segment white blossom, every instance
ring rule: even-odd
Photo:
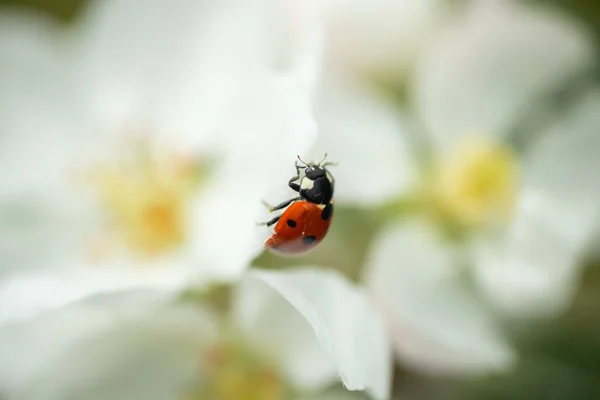
[[[236,291],[234,298],[234,312],[226,323],[200,303],[185,303],[172,292],[143,290],[97,295],[56,310],[44,312],[27,321],[7,324],[0,328],[0,349],[5,356],[0,363],[0,389],[7,399],[99,399],[103,398],[188,399],[203,398],[201,392],[243,399],[253,393],[266,399],[280,399],[289,387],[295,399],[361,399],[344,390],[330,390],[336,383],[338,374],[346,386],[353,391],[367,389],[376,399],[388,397],[381,391],[389,381],[379,368],[385,365],[387,352],[379,353],[383,331],[373,330],[372,324],[356,336],[341,324],[352,319],[354,328],[369,314],[347,312],[337,323],[332,313],[341,304],[332,305],[331,300],[339,295],[340,300],[356,297],[353,289],[333,274],[323,281],[334,291],[324,292],[322,287],[315,287],[318,294],[329,293],[320,300],[311,295],[298,310],[284,300],[278,293],[291,294],[281,286],[294,282],[278,274],[260,273],[247,279]],[[311,290],[307,285],[320,282],[305,274],[297,293]],[[330,341],[343,332],[349,335],[347,341]],[[291,303],[297,307],[299,298],[295,297]],[[274,292],[264,284],[273,285]],[[359,301],[350,306],[361,306]]]
[[[172,288],[209,279],[237,278],[262,248],[257,224],[266,214],[260,201],[293,165],[294,157],[312,145],[317,129],[312,116],[311,97],[321,48],[315,40],[296,35],[297,47],[281,48],[274,44],[279,32],[294,31],[296,24],[312,24],[310,12],[304,20],[281,22],[276,5],[268,2],[173,3],[156,0],[141,6],[135,1],[117,0],[92,4],[72,28],[59,28],[25,15],[3,16],[1,58],[4,64],[0,78],[4,83],[0,103],[0,114],[8,117],[1,122],[6,141],[2,147],[2,166],[13,173],[0,181],[2,196],[0,234],[8,239],[3,245],[0,320],[29,315],[49,306],[55,307],[88,294],[130,287],[162,286]],[[275,65],[276,58],[292,60],[285,67]],[[56,290],[65,284],[72,289]]]

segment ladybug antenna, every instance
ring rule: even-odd
[[[328,155],[329,154],[325,153],[323,158],[318,164],[318,166],[322,166],[321,165],[326,159]]]
[[[300,161],[301,162],[308,167],[309,167],[309,164],[302,160],[298,154],[297,157]]]

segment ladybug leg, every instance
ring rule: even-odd
[[[300,169],[302,169],[306,168],[306,167],[302,165],[298,165],[296,162],[295,166],[296,170],[296,176],[292,177],[289,181],[288,184],[290,188],[297,192],[301,191],[300,190],[300,184],[293,182],[296,181],[300,178]]]
[[[270,212],[282,209],[288,206],[295,201],[301,200],[303,198],[299,196],[285,201],[275,206],[270,206],[269,208]]]
[[[298,178],[296,177],[291,179],[288,184],[291,189],[297,192],[301,191],[300,190],[300,185],[297,183],[292,182]]]
[[[304,165],[298,165],[298,164],[297,160],[295,163],[295,167],[298,175],[299,173],[299,169],[304,169],[307,167]]]
[[[267,202],[263,200],[262,203],[262,204],[270,210],[274,207],[268,203]]]
[[[266,222],[260,223],[257,224],[259,225],[263,225],[268,227],[278,222],[281,217],[282,216],[277,216]]]

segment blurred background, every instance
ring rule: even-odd
[[[381,273],[390,262],[399,270],[414,260],[385,235],[397,227],[421,218],[441,232],[440,253],[456,248],[466,289],[475,299],[515,357],[509,367],[489,368],[475,356],[467,374],[431,345],[432,354],[422,355],[401,334],[394,344],[392,399],[600,399],[600,226],[597,222],[600,104],[598,57],[600,49],[600,3],[591,0],[507,1],[358,1],[290,2],[252,20],[253,5],[227,2],[230,11],[222,13],[209,1],[152,5],[125,1],[125,7],[101,6],[102,0],[0,0],[0,151],[3,167],[0,207],[1,264],[0,318],[21,320],[47,307],[55,311],[94,294],[140,287],[178,288],[182,300],[225,315],[230,311],[231,278],[249,266],[285,272],[308,266],[337,271],[390,307],[411,302],[409,297],[391,300],[379,281],[400,279],[394,290],[406,293],[428,280]],[[314,251],[290,259],[261,250],[268,230],[256,230],[254,222],[269,219],[259,200],[278,203],[294,195],[286,186],[297,154],[318,162],[324,153],[339,165],[330,168],[336,179],[335,219],[325,240]],[[46,331],[42,321],[20,332],[20,343],[32,351],[0,354],[1,362],[0,399],[155,398],[143,390],[125,395],[93,395],[94,388],[122,381],[94,381],[93,371],[86,376],[90,388],[61,395],[58,385],[70,386],[67,372],[46,394],[26,389],[6,389],[46,352],[36,354],[32,330]],[[297,399],[260,374],[252,390],[235,380],[223,383],[239,389],[227,393],[211,388],[228,370],[211,371],[187,399]],[[517,267],[502,265],[488,274],[469,264],[488,265],[464,248],[481,241],[502,247],[487,263],[535,264],[540,270],[503,275]],[[130,262],[137,265],[128,276],[74,275],[45,265],[73,265],[95,261],[111,271]],[[449,300],[430,315],[444,333],[461,336],[460,307]],[[545,210],[546,200],[553,205],[548,212],[531,213],[535,239],[556,228],[556,237],[533,242],[510,224],[524,209]],[[133,278],[146,263],[159,272],[161,263],[208,265],[216,271],[155,273]],[[86,201],[85,205],[60,192],[67,159]],[[262,67],[299,77],[300,84],[273,88]],[[186,243],[186,214],[189,206],[207,214]],[[209,181],[214,196],[187,204],[187,192]],[[543,202],[530,205],[519,197],[529,183],[543,194]],[[460,149],[464,134],[485,139],[475,153]],[[216,276],[221,283],[195,288],[185,286],[199,275]],[[133,150],[134,156],[117,168],[106,168],[106,159]],[[422,297],[444,295],[440,282],[423,290]],[[68,334],[53,322],[46,343]],[[311,133],[313,118],[301,114],[308,98],[317,133]],[[437,336],[418,325],[414,332],[435,341]],[[107,217],[89,210],[99,204],[113,212]],[[45,274],[31,279],[21,272],[41,270]],[[155,148],[139,132],[152,132]],[[142,199],[160,193],[158,204]],[[118,235],[106,231],[117,220]],[[196,26],[210,28],[197,38]],[[454,358],[469,358],[464,347]],[[472,352],[482,351],[475,336]],[[412,328],[409,318],[396,326]],[[535,165],[528,174],[529,153]],[[152,161],[169,165],[160,171]],[[500,289],[488,280],[504,281]],[[461,122],[472,117],[472,127]],[[126,353],[120,368],[127,368]]]

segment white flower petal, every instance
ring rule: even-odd
[[[330,60],[336,68],[383,77],[398,82],[404,77],[407,70],[415,60],[417,53],[439,27],[446,11],[443,0],[363,0],[341,1],[334,0],[330,6],[329,37],[327,44]]]
[[[349,390],[365,390],[377,399],[385,399],[389,396],[391,373],[391,368],[386,337],[375,314],[371,309],[366,298],[361,290],[351,285],[338,273],[312,269],[301,269],[287,272],[254,271],[249,273],[248,280],[253,281],[245,284],[256,285],[262,283],[262,291],[272,289],[290,303],[312,328],[313,333],[335,367],[341,380]],[[275,331],[287,337],[267,336],[270,327],[280,323],[285,324],[289,319],[279,320],[268,312],[273,309],[282,311],[286,308],[270,304],[273,300],[271,295],[260,295],[256,288],[246,288],[247,302],[244,295],[240,300],[237,316],[240,323],[247,329],[260,332],[263,339],[281,343],[288,339],[283,359],[285,370],[306,383],[314,371],[305,371],[294,365],[297,361],[292,355],[307,360],[309,354],[313,354],[314,348],[309,346],[303,329],[301,336],[281,326]],[[332,371],[319,364],[311,365],[307,363],[302,368],[314,368],[324,374]],[[293,329],[299,326],[295,323],[289,328]],[[296,349],[295,342],[301,346]],[[259,324],[266,324],[258,328]],[[315,374],[312,378],[314,384]],[[301,355],[304,350],[308,351]]]
[[[536,143],[525,161],[523,188],[514,222],[502,242],[480,244],[479,254],[478,277],[485,290],[498,306],[508,312],[527,317],[535,315],[549,316],[564,311],[570,304],[580,270],[582,252],[591,241],[591,237],[600,219],[600,181],[596,175],[600,167],[600,135],[596,129],[600,124],[600,92],[594,91],[582,99],[567,116],[554,126]]]
[[[240,131],[230,132],[224,125],[233,120],[246,126],[247,122],[241,115],[257,103],[271,112],[259,114],[257,118],[277,124],[278,118],[289,119],[295,118],[296,114],[291,115],[286,107],[291,107],[292,112],[296,111],[296,101],[304,101],[295,97],[297,93],[304,95],[303,88],[299,91],[290,85],[282,88],[273,97],[269,97],[275,79],[264,80],[267,71],[271,69],[272,58],[278,57],[273,42],[285,33],[284,21],[280,21],[276,12],[280,5],[269,1],[247,2],[233,0],[220,4],[202,12],[199,17],[204,18],[205,28],[191,36],[193,41],[187,44],[187,53],[177,65],[177,79],[166,96],[170,104],[161,104],[162,121],[158,121],[159,128],[164,131],[182,132],[194,142],[201,132],[210,137],[217,135],[216,141],[228,138],[235,144],[241,137]],[[298,60],[307,69],[294,71],[309,74],[308,79],[314,79],[315,66],[311,64],[313,54],[307,49],[306,57]],[[255,143],[272,140],[270,135],[262,136],[263,127],[254,131],[249,127]],[[306,128],[300,119],[289,124],[300,131]],[[196,19],[190,19],[191,28],[197,30],[198,25]],[[264,102],[275,101],[272,108]],[[180,128],[184,122],[188,125]]]
[[[0,146],[0,168],[12,171],[0,178],[0,275],[7,271],[27,268],[53,265],[58,262],[69,263],[77,250],[89,249],[92,230],[99,226],[97,213],[92,213],[93,205],[86,196],[87,181],[80,179],[83,174],[80,167],[88,164],[78,164],[75,159],[93,154],[86,151],[93,143],[86,134],[74,134],[67,121],[64,125],[47,125],[48,130],[41,126],[34,132],[21,125],[10,133],[5,146]],[[60,93],[63,88],[58,84],[52,89]],[[66,110],[62,117],[66,122],[69,118]],[[68,112],[75,112],[72,107]]]
[[[88,232],[86,224],[88,215],[84,214],[82,204],[72,203],[73,199],[63,195],[58,191],[56,198],[42,188],[31,186],[28,191],[23,193],[15,192],[8,196],[0,202],[0,280],[8,273],[17,272],[32,268],[54,265],[59,262],[70,262],[75,249],[82,248],[86,245],[85,239]]]
[[[82,77],[91,89],[92,110],[103,124],[127,126],[131,129],[151,129],[164,141],[181,147],[199,149],[215,146],[224,138],[241,136],[239,131],[232,135],[222,126],[231,120],[245,124],[242,117],[236,115],[257,102],[264,104],[255,94],[250,98],[246,97],[249,90],[270,91],[262,79],[278,51],[274,44],[288,27],[278,11],[281,5],[268,1],[246,2],[235,0],[219,2],[205,2],[187,3],[175,6],[169,1],[153,0],[140,9],[136,1],[105,1],[92,8],[83,22],[82,65]],[[282,115],[276,110],[271,110],[270,117],[277,118]],[[314,77],[314,66],[306,65],[312,71],[305,71]],[[285,88],[282,95],[291,89]]]
[[[0,17],[0,100],[0,169],[11,172],[0,177],[0,275],[8,270],[51,261],[57,253],[65,250],[65,243],[70,242],[71,247],[81,236],[81,226],[76,222],[82,207],[65,194],[67,183],[67,161],[74,148],[78,148],[86,138],[80,131],[81,123],[79,110],[71,78],[72,69],[70,56],[63,45],[63,33],[54,22],[39,15],[13,12],[9,13],[4,10]],[[49,221],[57,222],[54,227],[50,227]],[[37,251],[31,251],[33,243]]]
[[[246,168],[265,165],[276,160],[293,160],[298,153],[304,151],[311,146],[317,134],[317,127],[313,114],[311,100],[313,87],[311,83],[304,81],[301,76],[289,75],[280,76],[268,74],[256,80],[246,94],[245,104],[240,104],[240,118],[228,133],[237,137],[237,142],[232,146],[236,152],[231,155],[239,156],[243,161],[251,163]]]
[[[168,305],[169,296],[153,292],[135,292],[97,298],[46,314],[27,323],[8,326],[0,329],[0,346],[3,356],[0,362],[0,387],[13,398],[41,399],[75,399],[138,398],[155,399],[176,398],[184,394],[186,383],[195,376],[203,346],[215,335],[215,327],[206,314],[182,306]]]
[[[497,138],[505,134],[536,99],[555,90],[591,65],[593,58],[590,39],[581,28],[562,15],[529,8],[511,1],[486,1],[477,3],[465,19],[457,22],[457,27],[445,34],[424,59],[416,74],[414,92],[417,108],[426,126],[438,144],[444,148],[450,146],[459,137],[467,135],[491,135]]]
[[[478,300],[461,279],[451,249],[437,238],[428,226],[418,223],[392,227],[379,238],[371,253],[367,279],[367,283],[378,307],[386,320],[389,333],[400,359],[408,365],[428,373],[455,374],[477,374],[508,367],[514,358],[511,350]]]
[[[252,53],[262,52],[266,54],[254,55],[253,64],[245,67],[247,71],[243,85],[235,95],[237,99],[231,114],[227,116],[229,124],[221,128],[221,137],[229,140],[225,156],[230,160],[235,161],[247,171],[265,174],[275,168],[268,165],[284,165],[280,163],[292,163],[296,155],[304,153],[311,147],[318,131],[313,112],[313,100],[315,88],[319,80],[322,49],[320,37],[321,19],[318,3],[312,0],[295,2],[287,4],[260,0],[260,7],[251,7],[261,10],[255,20],[261,28]],[[281,37],[292,37],[288,47],[274,46]],[[286,58],[284,65],[278,65],[274,57]]]
[[[165,265],[152,267],[148,265],[135,269],[126,264],[120,265],[112,265],[72,269],[50,267],[44,270],[30,272],[14,273],[8,276],[0,282],[0,324],[29,319],[43,312],[62,307],[70,303],[98,294],[115,292],[128,289],[159,288],[168,291],[174,291],[181,288],[190,283],[191,278],[199,279],[197,274],[193,276],[191,269]]]
[[[233,2],[212,3],[206,2],[193,2],[174,5],[170,1],[159,0],[147,1],[141,9],[136,1],[121,0],[93,3],[80,22],[80,76],[82,83],[89,92],[88,106],[99,127],[109,131],[113,129],[149,129],[162,139],[183,148],[211,146],[219,125],[227,115],[228,106],[239,92],[240,86],[248,76],[260,54],[257,12],[243,13],[248,10],[241,3]]]
[[[247,339],[263,348],[279,360],[284,373],[297,387],[307,390],[323,388],[330,384],[336,377],[336,369],[325,351],[317,340],[311,327],[299,312],[261,280],[254,278],[242,280],[234,294],[232,309],[234,323],[242,329]]]
[[[74,100],[70,80],[71,69],[69,56],[61,41],[63,33],[58,25],[54,21],[39,14],[3,10],[0,14],[0,86],[0,130],[3,134],[0,140],[1,148],[9,157],[11,141],[24,134],[30,140],[56,135],[60,136],[66,131],[70,133],[71,122],[77,120],[77,105]]]
[[[318,131],[313,112],[312,100],[315,82],[314,76],[301,69],[277,73],[263,69],[255,72],[253,78],[238,95],[239,99],[232,111],[235,115],[222,130],[222,138],[227,141],[224,156],[248,174],[261,174],[271,178],[278,176],[288,176],[288,172],[277,171],[276,165],[293,165],[296,155],[304,153],[311,147],[317,135]]]
[[[416,173],[415,166],[412,158],[406,123],[392,106],[356,83],[343,82],[333,77],[326,82],[316,105],[316,115],[321,133],[317,141],[316,147],[312,152],[313,159],[320,160],[324,153],[328,153],[328,159],[340,164],[330,168],[336,180],[336,201],[349,204],[376,205],[405,192],[414,181]]]
[[[190,34],[190,20],[197,18],[204,7],[204,3],[188,3],[173,7],[166,1],[157,0],[148,2],[141,9],[135,1],[121,0],[113,0],[92,4],[81,17],[79,35],[82,39],[80,46],[83,67],[82,72],[89,83],[92,93],[112,93],[111,98],[119,101],[113,106],[132,107],[138,111],[143,111],[144,101],[152,101],[160,94],[166,77],[173,75],[175,67],[183,54],[187,49],[185,45],[196,38],[187,39],[185,33]],[[111,99],[97,96],[99,111],[108,106],[105,102]],[[196,21],[198,26],[203,26],[204,20]]]
[[[0,43],[0,54],[2,54],[2,62],[10,62],[14,58],[21,58],[43,62],[43,60],[50,61],[54,60],[56,54],[52,51],[59,42],[60,32],[60,24],[54,19],[45,15],[45,14],[19,8],[3,7],[0,13],[0,30],[3,39]]]
[[[600,195],[600,181],[597,176],[597,172],[600,168],[600,158],[597,153],[600,149],[600,134],[597,129],[600,124],[600,89],[596,88],[586,93],[574,103],[570,112],[553,124],[548,130],[540,135],[540,139],[533,143],[530,153],[526,155],[524,170],[525,176],[524,185],[542,191],[550,197],[559,199],[572,200],[598,199]]]
[[[313,84],[319,80],[323,53],[323,49],[326,3],[314,0],[304,0],[291,2],[273,3],[269,0],[265,3],[274,8],[270,12],[273,16],[271,23],[276,34],[270,33],[271,39],[275,41],[273,53],[275,67],[281,69],[287,69],[297,75],[302,76],[305,82]]]
[[[216,279],[229,280],[235,279],[249,267],[251,260],[263,250],[262,243],[266,239],[259,234],[261,230],[256,224],[269,218],[265,216],[266,208],[261,202],[264,198],[268,181],[262,181],[263,177],[258,172],[253,178],[242,170],[242,166],[235,165],[231,168],[227,167],[215,175],[213,183],[207,186],[207,194],[201,198],[196,205],[192,218],[192,240],[190,244],[190,251],[197,260],[202,260],[202,264],[198,268],[211,275]],[[279,180],[283,186],[286,181]]]
[[[476,274],[477,282],[488,297],[499,309],[512,315],[528,318],[539,316],[551,316],[563,311],[567,308],[575,292],[579,261],[576,257],[576,247],[581,248],[582,228],[593,220],[594,210],[582,204],[573,204],[550,198],[539,192],[530,191],[522,194],[515,220],[504,238],[479,242],[475,246]],[[564,210],[570,207],[576,207],[577,211],[565,215]]]
[[[2,134],[0,141],[0,167],[13,173],[2,175],[0,192],[2,196],[18,191],[33,180],[41,186],[48,180],[54,183],[53,177],[44,174],[48,169],[56,173],[54,168],[60,161],[68,144],[63,144],[76,130],[77,108],[69,75],[71,71],[70,59],[61,45],[61,30],[49,20],[34,14],[2,12],[0,16],[0,85],[0,130]],[[45,150],[37,152],[31,150],[41,148]],[[43,174],[45,179],[38,178]]]

